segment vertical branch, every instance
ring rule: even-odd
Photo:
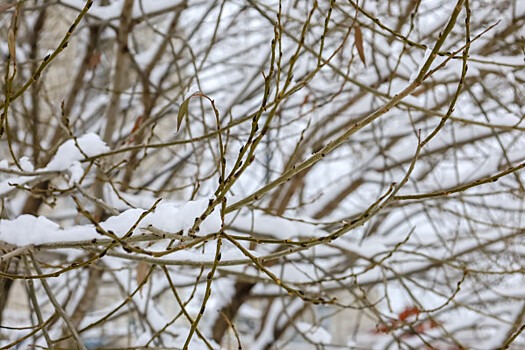
[[[28,278],[27,282],[29,298],[32,304],[40,326],[42,327],[42,331],[46,340],[47,345],[49,349],[54,350],[54,345],[45,325],[39,303],[37,298],[33,280]],[[23,255],[24,266],[27,275],[30,275],[29,263],[26,256]]]
[[[0,277],[0,324],[2,324],[3,318],[3,312],[7,304],[7,301],[9,296],[9,292],[13,283],[13,279],[2,277]],[[18,260],[11,258],[4,260],[3,258],[0,262],[0,271],[5,272],[16,271],[18,264]],[[0,254],[4,255],[16,249],[16,246],[13,245],[6,242],[0,241]]]
[[[111,145],[120,111],[120,103],[121,96],[127,87],[129,75],[129,54],[128,37],[131,29],[132,13],[134,0],[125,0],[122,6],[122,10],[117,35],[117,45],[115,59],[113,66],[114,70],[112,81],[110,101],[105,114],[105,126],[103,135],[103,139],[107,144]]]
[[[46,279],[42,278],[40,281],[50,301],[60,315],[64,321],[76,342],[76,346],[77,346],[82,350],[87,350],[74,325],[64,309],[60,304],[56,298]],[[30,256],[33,266],[38,274],[42,276],[42,271],[32,252],[30,252]]]
[[[134,0],[125,0],[122,6],[122,11],[120,17],[120,22],[117,34],[117,45],[114,66],[114,72],[112,80],[111,95],[108,107],[107,107],[104,119],[105,121],[103,139],[108,145],[112,145],[117,122],[120,111],[120,102],[121,96],[127,86],[128,82],[129,55],[128,38],[131,29],[132,13]],[[95,197],[103,199],[104,179],[104,173],[102,169],[97,170],[97,180],[94,187]],[[104,210],[101,206],[97,206],[95,213],[95,219],[100,220],[104,215]]]
[[[33,154],[32,155],[34,164],[38,164],[41,149],[40,140],[40,97],[39,93],[40,89],[40,84],[37,82],[31,86],[31,129]],[[31,45],[30,57],[32,61],[31,68],[34,75],[38,67],[37,64],[37,59],[39,52],[39,41],[41,37],[40,35],[42,31],[47,15],[47,8],[43,7],[40,11],[33,27],[30,45]]]

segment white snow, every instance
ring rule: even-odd
[[[63,143],[58,149],[56,154],[43,170],[54,171],[62,171],[68,169],[74,161],[79,161],[85,158],[84,154],[89,157],[92,157],[105,152],[109,151],[109,147],[101,140],[99,136],[93,133],[89,133],[77,138],[77,144],[71,139]]]
[[[82,240],[89,239],[98,236],[92,227],[90,231],[86,225],[83,230],[76,230],[74,238],[68,230],[62,230],[59,225],[42,216],[37,217],[30,215],[21,215],[12,220],[0,220],[0,240],[20,246],[32,244],[48,243],[52,242]]]
[[[82,168],[81,163],[77,161],[73,161],[69,167],[68,170],[70,174],[70,178],[69,183],[70,187],[74,183],[79,182],[82,177],[84,173],[84,169]]]
[[[36,217],[31,215],[21,215],[12,220],[0,220],[0,240],[20,246],[34,244],[67,242],[92,239],[102,237],[96,231],[93,225],[78,225],[66,228],[62,228],[57,224],[43,216]],[[139,225],[137,229],[153,226],[174,233],[180,230],[188,230],[193,225],[195,218],[200,216],[207,205],[208,200],[200,200],[187,203],[179,207],[170,203],[160,204],[156,211],[147,216]],[[106,230],[110,230],[120,236],[124,235],[132,226],[144,211],[140,209],[130,209],[118,215],[110,218],[100,225]],[[218,231],[220,227],[220,219],[218,213],[212,213],[201,225],[200,234],[206,234]]]
[[[77,143],[71,139],[64,142],[58,149],[56,153],[46,167],[34,170],[34,166],[28,157],[22,157],[19,162],[22,171],[30,173],[23,176],[11,176],[6,178],[0,182],[0,195],[5,195],[17,188],[15,185],[23,185],[31,181],[42,173],[43,176],[48,172],[62,172],[67,171],[69,175],[69,184],[71,185],[75,182],[79,181],[84,174],[84,170],[80,162],[86,156],[91,157],[109,151],[109,147],[101,140],[99,136],[93,133],[88,133],[76,139]],[[4,168],[9,169],[7,160],[3,159],[0,164],[0,168]],[[11,169],[15,171],[20,171],[12,165]]]
[[[34,166],[30,160],[29,158],[24,156],[19,161],[20,167],[21,167],[23,171],[30,172],[31,172],[34,170]]]

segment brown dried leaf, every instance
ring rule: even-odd
[[[190,99],[193,97],[200,97],[205,96],[202,92],[198,91],[197,91],[185,99],[181,105],[178,113],[177,120],[177,131],[179,131],[181,125],[185,115],[188,113],[189,103]]]
[[[141,261],[137,264],[136,281],[138,285],[139,285],[144,282],[147,277],[148,274],[150,269],[150,264],[142,261]]]
[[[101,61],[101,52],[99,51],[95,51],[90,57],[87,66],[89,70],[91,70],[95,69]]]
[[[366,66],[366,61],[364,51],[363,42],[363,38],[361,29],[359,25],[356,25],[354,34],[355,36],[355,44],[360,58],[364,65]]]
[[[185,115],[186,115],[188,111],[189,101],[191,97],[183,101],[179,110],[177,120],[177,131],[179,131],[181,125]]]
[[[131,136],[128,141],[127,143],[129,144],[134,143],[136,139],[136,135],[133,134],[140,128],[141,124],[142,126],[143,116],[141,115],[139,116],[138,116],[135,122],[131,131]]]

